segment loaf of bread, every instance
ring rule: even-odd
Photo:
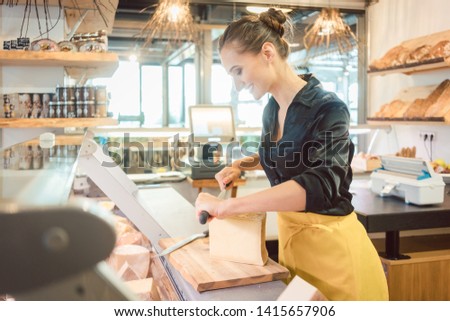
[[[398,117],[402,117],[404,113],[407,109],[409,105],[410,104],[401,100],[395,100],[390,103],[388,108],[387,109],[386,116],[384,117],[393,118]]]
[[[379,117],[377,118],[386,117],[385,115],[388,113],[389,103],[382,105],[379,110],[375,113],[374,117]]]
[[[432,58],[437,58],[450,56],[450,40],[442,40],[432,47],[430,51],[430,56],[431,54]]]
[[[444,115],[444,120],[446,123],[450,123],[450,111],[448,112]]]
[[[425,99],[419,98],[417,99],[409,106],[404,115],[405,118],[417,118],[432,117],[436,117],[435,115],[431,116],[433,112],[441,107],[432,107],[447,90],[450,86],[450,80],[447,79],[439,84]],[[432,113],[430,108],[434,108]]]
[[[403,118],[406,111],[408,109],[412,102],[408,101],[400,101],[401,103],[396,104],[393,109],[390,117],[393,118]]]
[[[449,111],[450,113],[450,86],[438,99],[435,103],[430,106],[425,115],[427,117],[444,117]]]
[[[448,78],[438,86],[435,91],[438,92],[439,90],[439,94],[432,104],[425,113],[425,117],[443,117],[450,109],[450,81]]]
[[[390,118],[402,118],[406,110],[408,109],[411,102],[404,101],[400,100],[396,99],[398,100],[393,100],[392,102],[382,105],[382,106],[379,111],[375,114],[375,117]]]
[[[429,55],[431,49],[431,45],[422,45],[411,51],[406,59],[406,63],[409,64],[418,63],[422,61],[423,61],[425,56]]]
[[[415,99],[405,112],[404,117],[407,118],[423,118],[425,115],[426,110],[427,110],[430,105],[427,101],[426,99],[418,98],[419,99]]]
[[[380,70],[405,64],[405,62],[409,54],[409,50],[405,47],[400,45],[389,50],[381,59],[377,59],[372,62],[369,66],[369,70]]]

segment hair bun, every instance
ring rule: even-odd
[[[269,8],[268,11],[263,12],[259,14],[259,19],[264,23],[270,28],[279,34],[280,37],[283,37],[285,31],[284,24],[287,20],[287,18],[285,14],[280,10],[278,10],[274,8]]]

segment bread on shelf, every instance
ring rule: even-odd
[[[383,71],[383,70],[409,67],[422,64],[437,62],[441,61],[442,59],[450,56],[450,30],[445,31],[426,36],[405,41],[398,45],[388,50],[382,58],[373,60],[369,65],[369,71]]]
[[[433,104],[429,107],[425,114],[425,117],[443,117],[448,113],[450,112],[450,80],[446,80],[445,87],[442,92],[437,98]]]
[[[403,101],[398,99],[386,104],[385,104],[381,107],[380,111],[375,114],[375,117],[390,118],[394,118],[403,117],[403,115],[405,111],[409,106],[412,103],[410,102]]]
[[[428,120],[431,118],[435,119],[448,117],[446,119],[450,117],[450,80],[448,78],[442,82],[430,93],[425,97],[415,99],[411,101],[407,100],[407,97],[402,97],[402,99],[396,99],[386,104],[382,105],[379,111],[375,113],[374,117],[386,119],[405,120]]]
[[[450,40],[442,40],[432,47],[430,51],[430,59],[440,58],[442,57],[446,57],[450,56]]]
[[[369,66],[369,70],[379,70],[386,69],[391,67],[403,65],[408,57],[409,51],[406,47],[400,45],[391,49],[380,59],[374,60]]]
[[[406,118],[412,118],[414,119],[421,118],[425,117],[425,113],[427,109],[431,106],[431,104],[427,99],[417,98],[419,99],[415,99],[405,112],[403,116]]]
[[[432,47],[431,45],[422,45],[411,51],[406,59],[406,64],[414,64],[426,60],[423,58],[430,54],[430,51]]]

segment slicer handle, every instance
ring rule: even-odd
[[[206,224],[207,221],[210,216],[210,215],[207,211],[203,210],[200,214],[199,219],[200,224]]]
[[[206,210],[202,210],[199,217],[199,222],[203,225],[204,223],[205,225],[207,221],[210,216],[210,215]],[[222,199],[224,198],[226,194],[225,190],[219,194],[218,198]],[[228,188],[231,184],[233,182],[230,182],[226,184],[225,188]]]

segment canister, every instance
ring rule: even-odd
[[[84,106],[85,106],[83,111],[86,116],[84,117],[96,117],[96,108],[95,101],[91,100],[89,100],[84,102]]]
[[[101,118],[107,117],[107,110],[108,110],[107,106],[107,102],[105,101],[97,101],[96,104],[96,109],[97,117],[103,117]]]
[[[65,117],[66,118],[75,118],[77,117],[76,112],[75,106],[75,102],[71,101],[66,101],[68,102],[64,102],[65,108],[64,108],[66,112]]]
[[[91,101],[95,100],[95,87],[93,86],[84,86],[83,89],[83,95],[82,100],[85,101]]]
[[[82,101],[77,101],[76,106],[76,116],[77,118],[81,118],[86,117],[83,114],[84,102]]]
[[[95,96],[95,100],[98,102],[105,102],[108,100],[107,97],[107,93],[106,86],[96,86]]]

